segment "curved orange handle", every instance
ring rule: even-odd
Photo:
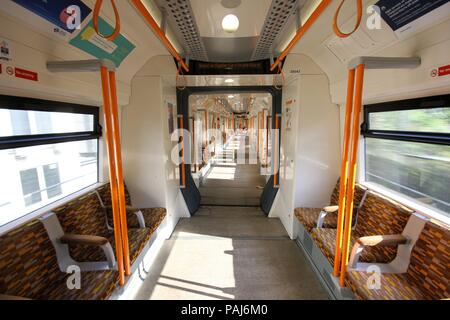
[[[349,33],[343,33],[340,29],[338,25],[338,18],[341,10],[346,0],[342,0],[342,1],[337,10],[334,17],[333,25],[333,29],[336,35],[341,38],[346,38],[350,36],[357,31],[361,23],[363,14],[363,7],[362,0],[356,0],[357,10],[357,21],[354,30]]]
[[[108,35],[104,35],[100,33],[99,28],[98,22],[99,20],[100,12],[103,2],[103,0],[97,0],[94,8],[93,15],[93,22],[94,28],[97,34],[101,37],[110,41],[114,41],[120,34],[121,26],[120,16],[116,5],[114,0],[110,0],[114,11],[116,21],[116,25],[114,30],[112,34]]]

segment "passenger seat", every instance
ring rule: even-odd
[[[71,274],[60,271],[55,250],[44,226],[40,221],[35,220],[0,237],[0,299],[12,299],[16,300],[20,298],[43,300],[99,300],[109,298],[118,283],[118,274],[115,270],[81,272],[81,286],[79,290],[70,290],[67,285],[67,280]]]
[[[352,247],[360,237],[378,235],[392,235],[401,234],[407,223],[413,211],[403,206],[372,191],[368,191],[366,198],[358,212],[356,225],[352,233],[350,244]],[[334,260],[335,248],[337,229],[322,229],[316,228],[312,230],[311,236],[318,246],[333,266]],[[397,249],[395,246],[386,246],[384,247],[371,247],[364,251],[360,257],[360,262],[371,262],[386,263],[390,262],[396,257]]]
[[[127,187],[124,183],[125,198],[127,214],[127,224],[129,228],[144,228],[142,227],[150,228],[152,232],[162,223],[167,213],[165,208],[137,208],[132,206],[131,197]],[[113,228],[112,209],[111,190],[109,182],[96,189],[97,193],[106,216],[109,228]]]
[[[337,223],[340,186],[340,178],[336,184],[331,196],[329,206],[322,208],[296,208],[294,213],[298,220],[305,228],[309,234],[315,228],[328,228],[337,229]],[[367,190],[366,188],[358,184],[355,187],[355,197],[354,201],[355,205],[354,211],[355,217],[361,205]]]
[[[373,283],[374,274],[358,271],[352,271],[348,272],[347,283],[358,299],[382,300],[386,299],[393,300],[425,300],[450,299],[450,233],[449,229],[431,222],[427,222],[418,239],[412,251],[411,256],[410,263],[406,273],[382,273],[380,276],[379,288],[375,287],[369,288],[369,283]]]

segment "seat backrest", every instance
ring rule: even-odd
[[[330,198],[330,206],[334,206],[339,204],[340,186],[340,178],[339,178],[333,190],[332,194]]]
[[[359,207],[360,204],[363,199],[365,193],[368,190],[359,184],[355,184],[355,190],[354,199],[355,207]],[[332,206],[337,205],[339,204],[340,190],[340,180],[339,178],[333,190],[330,200],[330,205]]]
[[[358,237],[377,235],[384,235],[401,234],[407,223],[413,211],[391,200],[371,191],[368,191],[366,198],[359,211],[358,212],[358,218],[354,233]]]
[[[35,220],[0,237],[0,294],[15,296],[33,299],[39,299],[41,293],[48,285],[61,277],[55,250],[51,242],[43,225],[40,221]]]
[[[420,289],[426,299],[450,299],[450,231],[449,229],[431,222],[427,222],[424,227],[412,251],[410,263],[407,274],[409,279],[413,282],[416,287]]]
[[[69,233],[85,235],[94,235],[107,237],[110,233],[110,232],[107,228],[104,211],[98,198],[95,192],[90,192],[90,193],[75,199],[59,207],[53,211],[57,216],[65,233]]]
[[[97,188],[97,191],[102,201],[105,206],[110,206],[112,205],[111,194],[111,188],[110,183],[107,183]],[[131,198],[128,190],[126,184],[124,184],[125,199],[126,205],[131,206]]]

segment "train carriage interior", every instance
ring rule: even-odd
[[[446,0],[73,0],[1,0],[0,5],[0,300],[450,300],[450,1]]]

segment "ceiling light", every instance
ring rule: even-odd
[[[234,83],[234,80],[232,79],[227,79],[226,78],[225,83]]]
[[[228,98],[232,99],[233,97],[234,99],[234,95],[229,95]]]
[[[223,30],[229,33],[233,33],[237,31],[239,27],[239,21],[238,17],[232,14],[229,14],[223,18],[222,25]]]

